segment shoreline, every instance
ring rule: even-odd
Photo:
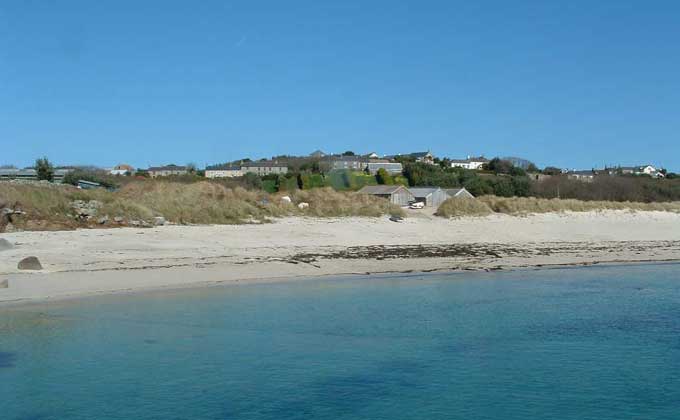
[[[413,217],[402,223],[395,223],[383,218],[351,218],[329,219],[289,218],[263,225],[173,226],[146,229],[88,230],[53,232],[21,232],[1,235],[15,245],[11,250],[0,251],[0,285],[7,281],[7,288],[0,288],[0,306],[29,304],[33,302],[49,302],[96,295],[130,293],[232,284],[271,283],[304,279],[364,275],[392,275],[558,268],[611,264],[680,263],[680,215],[653,212],[633,213],[612,211],[580,214],[546,214],[521,217],[504,216],[452,219]],[[18,271],[15,263],[27,256],[38,256],[45,270],[34,272]]]
[[[360,277],[387,278],[425,277],[439,275],[458,275],[500,272],[544,271],[568,269],[579,269],[597,267],[605,267],[660,265],[680,265],[680,258],[669,260],[643,260],[573,263],[503,267],[491,269],[448,269],[425,271],[390,271],[359,273],[344,273],[302,276],[291,276],[234,280],[201,281],[193,283],[185,283],[176,285],[143,287],[132,289],[115,289],[104,291],[87,292],[51,297],[30,298],[13,300],[0,300],[0,310],[8,308],[24,308],[42,305],[75,303],[80,300],[101,297],[111,297],[150,294],[164,292],[177,292],[185,290],[197,290],[215,287],[245,286],[263,284],[277,284],[329,279],[343,280]]]

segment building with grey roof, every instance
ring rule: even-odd
[[[364,186],[358,193],[371,195],[387,199],[392,203],[401,206],[406,206],[416,199],[409,189],[401,185],[376,185],[374,186]]]

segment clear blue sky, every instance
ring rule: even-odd
[[[94,164],[106,166],[124,162],[139,166],[194,162],[201,165],[246,157],[266,157],[276,154],[308,154],[314,150],[395,153],[429,149],[436,154],[457,157],[473,154],[522,156],[542,165],[583,168],[613,164],[656,163],[680,172],[680,2],[676,1],[353,1],[181,1],[3,0],[0,6],[0,163],[27,165],[43,154],[58,164]]]

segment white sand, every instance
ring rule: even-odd
[[[609,212],[598,213],[543,214],[524,217],[498,216],[446,220],[420,214],[397,224],[386,219],[356,218],[330,219],[290,218],[263,225],[213,226],[168,226],[150,229],[118,229],[53,232],[22,232],[1,235],[16,247],[0,252],[0,287],[6,279],[9,287],[0,289],[0,302],[60,298],[99,293],[167,287],[183,287],[218,282],[271,281],[309,276],[387,272],[503,268],[569,264],[680,260],[680,215],[660,212]],[[37,256],[45,269],[40,272],[19,272],[17,262],[27,256]]]

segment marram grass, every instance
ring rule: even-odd
[[[97,200],[103,203],[97,216],[121,217],[128,221],[149,221],[155,216],[163,216],[170,222],[182,224],[235,224],[266,220],[270,218],[291,216],[333,217],[356,216],[375,217],[390,214],[402,214],[402,210],[383,199],[350,192],[337,192],[330,188],[324,188],[286,193],[269,194],[261,191],[252,191],[241,188],[229,188],[217,183],[207,181],[194,183],[158,182],[151,180],[130,183],[115,192],[100,190],[79,190],[73,187],[0,182],[0,202],[19,207],[27,213],[23,218],[24,226],[17,227],[29,228],[37,221],[47,230],[51,224],[62,229],[65,224],[78,228],[70,205],[73,200]],[[302,210],[296,205],[302,202],[308,203],[308,207]],[[292,199],[290,203],[281,198],[287,195]]]
[[[517,215],[540,213],[581,212],[614,210],[633,211],[653,211],[680,212],[680,202],[656,202],[652,203],[630,202],[598,201],[584,201],[572,199],[546,199],[530,197],[507,197],[483,196],[476,199],[466,199],[454,198],[446,201],[438,208],[436,215],[443,217],[482,216],[495,213]]]

